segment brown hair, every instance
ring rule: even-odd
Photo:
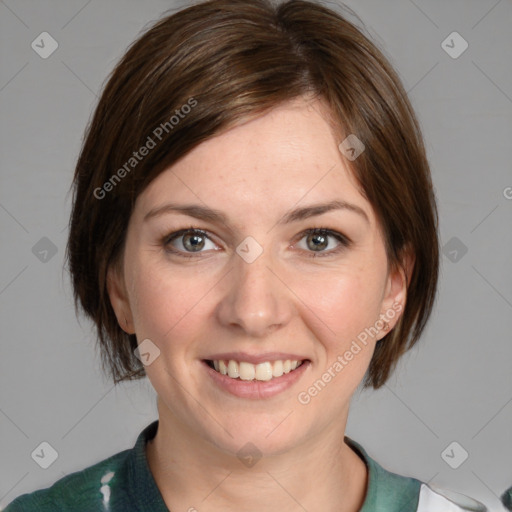
[[[389,267],[402,266],[405,248],[413,252],[416,261],[408,284],[406,306],[395,328],[378,342],[363,384],[377,389],[386,382],[400,357],[417,342],[431,313],[435,298],[439,268],[438,217],[433,187],[420,128],[400,80],[385,56],[354,24],[332,10],[310,1],[296,0],[274,3],[269,0],[208,0],[162,18],[133,43],[112,72],[87,130],[74,175],[73,205],[67,251],[75,301],[95,323],[102,357],[103,369],[109,371],[115,383],[145,377],[144,367],[134,353],[138,340],[120,329],[107,293],[106,278],[109,266],[121,260],[127,227],[136,198],[155,177],[202,142],[249,117],[256,117],[281,103],[311,93],[325,101],[339,133],[340,141],[352,133],[365,145],[365,151],[348,163],[383,228]],[[144,146],[149,149],[141,159],[133,153]]]

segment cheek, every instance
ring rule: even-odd
[[[200,325],[198,317],[201,313],[201,300],[210,288],[207,283],[207,279],[202,279],[198,277],[191,278],[190,273],[184,274],[175,269],[171,273],[169,267],[159,261],[151,264],[140,262],[134,265],[132,299],[135,329],[139,338],[151,338],[157,345],[170,339],[177,340],[190,338],[196,326]]]
[[[377,340],[376,331],[371,330],[379,316],[380,310],[380,281],[366,272],[355,272],[353,266],[351,271],[339,273],[323,281],[316,280],[316,286],[303,282],[301,296],[308,297],[300,313],[316,340],[314,354],[317,363],[314,369],[314,377],[308,384],[309,388],[301,390],[311,397],[320,396],[315,402],[318,407],[343,407],[350,398],[364,377],[372,358]]]
[[[314,353],[318,364],[315,370],[315,378],[330,383],[326,392],[322,392],[322,403],[343,404],[359,385],[371,361],[377,339],[377,331],[371,329],[379,318],[385,272],[385,268],[374,260],[373,264],[360,262],[356,263],[352,262],[325,274],[316,274],[315,279],[303,280],[299,296],[307,298],[300,314],[317,341]]]
[[[308,298],[306,303],[314,314],[323,322],[325,329],[334,344],[338,344],[358,335],[361,331],[375,323],[379,316],[382,290],[382,276],[374,269],[348,266],[337,272],[324,273],[321,277],[317,275],[314,280],[302,280],[300,296]]]

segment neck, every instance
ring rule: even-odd
[[[346,419],[326,432],[310,438],[288,451],[264,456],[252,465],[249,458],[246,465],[235,455],[226,452],[192,431],[169,414],[160,411],[160,418],[157,433],[154,439],[147,443],[146,452],[150,469],[169,511],[186,510],[214,511],[223,510],[264,510],[269,511],[322,510],[326,512],[358,512],[363,505],[368,481],[366,464],[344,441],[344,432]]]

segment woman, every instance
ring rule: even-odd
[[[333,11],[312,2],[291,1],[276,5],[266,0],[204,2],[162,19],[133,44],[114,70],[92,119],[76,168],[68,254],[76,302],[96,323],[104,367],[116,382],[148,376],[158,396],[159,419],[141,432],[134,447],[57,481],[52,487],[19,497],[6,510],[145,511],[292,510],[352,512],[431,511],[486,510],[469,498],[448,498],[417,479],[391,473],[372,459],[360,444],[344,435],[351,397],[359,384],[377,389],[387,381],[401,356],[418,341],[433,308],[438,276],[437,209],[420,129],[400,80],[379,50],[353,25]]]

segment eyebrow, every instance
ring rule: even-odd
[[[336,200],[326,203],[314,204],[309,206],[295,209],[287,212],[283,218],[277,223],[281,225],[299,221],[335,210],[345,210],[353,212],[363,217],[368,224],[370,224],[368,216],[362,208],[354,204],[344,201]],[[228,220],[225,214],[221,211],[198,205],[190,204],[182,204],[169,203],[153,209],[146,214],[144,218],[144,222],[152,218],[160,216],[169,213],[179,213],[203,220],[220,223],[228,224]]]

